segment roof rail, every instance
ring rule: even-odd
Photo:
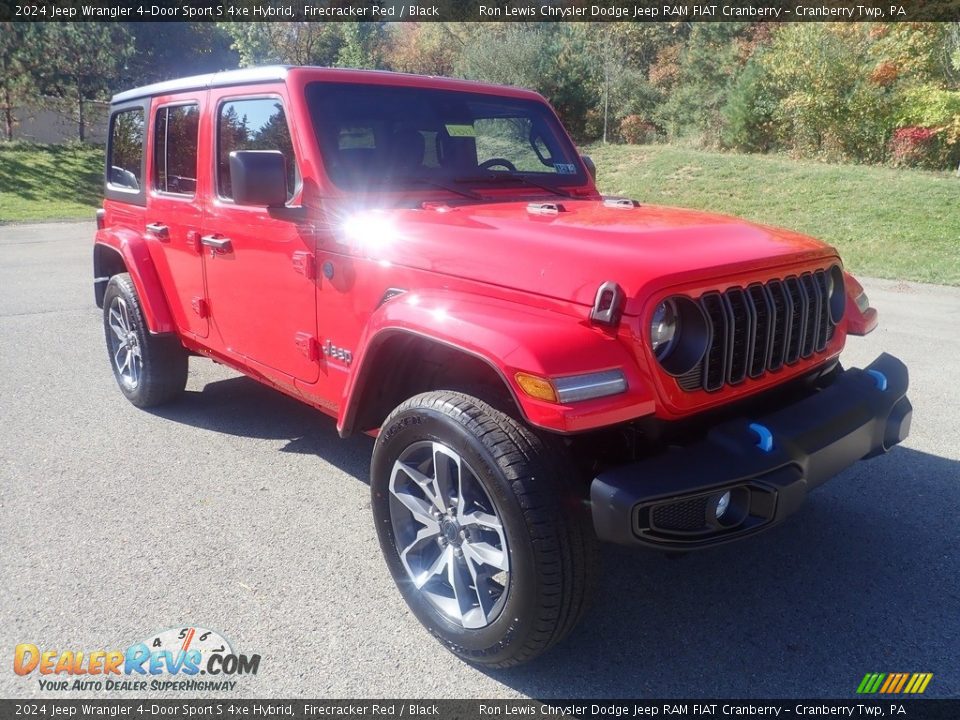
[[[275,65],[217,72],[160,82],[128,90],[114,95],[111,102],[117,104],[141,98],[189,90],[245,84],[285,80],[290,66]]]

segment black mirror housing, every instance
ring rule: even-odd
[[[597,170],[595,164],[590,156],[586,155],[581,155],[581,158],[588,172],[593,180],[596,181],[597,174]]]
[[[276,207],[285,205],[287,201],[287,176],[285,156],[278,150],[244,150],[231,152],[229,156],[230,176],[233,199],[237,204]]]

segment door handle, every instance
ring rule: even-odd
[[[169,228],[163,223],[155,222],[157,223],[151,223],[146,225],[147,232],[161,240],[169,240],[170,235],[169,232]]]
[[[213,235],[206,235],[201,237],[201,243],[206,246],[210,247],[214,253],[226,253],[232,251],[232,244],[230,239],[221,236]]]

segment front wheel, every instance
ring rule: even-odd
[[[584,610],[595,569],[595,540],[560,451],[517,421],[480,400],[460,393],[441,391],[421,394],[403,403],[386,419],[375,445],[371,473],[372,506],[381,547],[391,573],[409,607],[424,626],[453,652],[469,662],[490,667],[507,667],[532,660],[558,642],[573,628]]]

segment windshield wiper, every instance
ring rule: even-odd
[[[487,200],[484,196],[478,193],[446,183],[418,176],[392,176],[384,180],[389,181],[394,181],[398,183],[416,183],[442,189],[469,198],[479,200]]]
[[[503,182],[512,183],[516,183],[538,188],[563,197],[574,198],[575,196],[571,193],[553,186],[535,181],[524,175],[516,174],[508,174],[504,175],[496,174],[486,174],[488,175],[466,176],[453,178],[453,182],[463,184],[478,183],[491,184],[495,184]]]

